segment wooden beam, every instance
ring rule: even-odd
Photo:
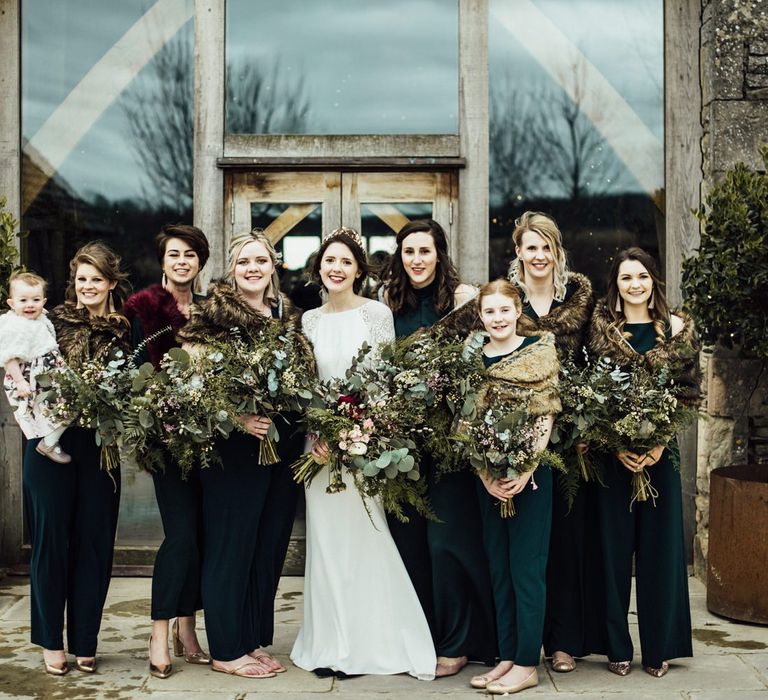
[[[396,207],[390,204],[367,204],[366,207],[376,216],[382,221],[395,233],[399,232],[401,228],[411,221]]]
[[[308,203],[306,204],[298,204],[292,205],[271,222],[264,232],[272,243],[274,245],[279,241],[293,228],[321,205],[320,203]]]
[[[411,171],[446,171],[466,168],[465,158],[429,157],[395,158],[387,157],[366,157],[352,158],[318,157],[287,158],[283,157],[225,157],[217,158],[216,164],[219,169],[273,171],[325,171],[352,172]]]
[[[667,296],[672,306],[679,306],[682,300],[681,288],[682,262],[699,243],[699,223],[690,211],[699,207],[703,176],[701,143],[702,135],[701,121],[702,99],[699,62],[701,38],[701,0],[666,0],[664,4],[665,44],[665,78],[664,82],[665,104],[665,232],[662,259],[665,266]],[[697,432],[695,425],[680,437],[684,522],[687,561],[692,562],[692,546],[696,529],[695,516],[696,510]]]
[[[489,264],[489,196],[488,191],[489,181],[488,30],[489,0],[459,0],[459,63],[460,155],[468,162],[468,167],[459,173],[459,199],[458,212],[454,212],[458,226],[458,238],[456,262],[463,280],[470,282],[482,282],[487,280]]]
[[[0,6],[0,109],[0,197],[7,197],[6,206],[14,218],[19,220],[21,208],[20,91],[20,0],[4,0]],[[0,398],[0,563],[14,564],[22,560],[23,526],[22,469],[22,434],[12,415],[13,414],[4,394]],[[14,243],[19,247],[17,238]]]
[[[193,200],[194,224],[205,232],[210,242],[211,255],[203,274],[206,280],[224,273],[227,244],[223,175],[216,162],[223,154],[224,144],[225,84],[225,0],[195,0],[195,124],[194,129]]]

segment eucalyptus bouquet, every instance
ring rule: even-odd
[[[385,357],[369,358],[371,348],[365,344],[344,378],[322,383],[316,391],[316,405],[308,409],[306,416],[309,431],[328,446],[329,454],[327,465],[329,477],[328,494],[345,490],[344,472],[351,476],[362,497],[379,497],[385,509],[404,521],[408,520],[401,509],[404,502],[410,503],[420,512],[429,516],[430,512],[424,497],[425,485],[420,478],[416,437],[421,433],[424,420],[424,402],[417,398],[423,394],[420,377],[394,365]],[[294,477],[297,482],[310,482],[324,468],[308,453],[293,464]]]
[[[563,412],[553,431],[552,442],[567,448],[579,443],[587,443],[591,449],[611,454],[626,450],[643,455],[658,445],[665,445],[693,421],[696,411],[678,401],[669,372],[663,369],[654,371],[639,362],[624,368],[617,366],[608,358],[602,357],[595,361],[588,360],[584,367],[578,369],[571,363],[564,363],[560,389]],[[655,500],[658,493],[651,483],[650,477],[645,469],[633,474],[633,489],[630,507],[637,501]],[[588,457],[577,454],[584,479],[600,478]]]
[[[45,413],[55,422],[63,424],[74,424],[95,430],[95,438],[97,445],[101,446],[100,459],[101,467],[109,472],[120,466],[119,450],[123,443],[123,415],[129,400],[131,379],[126,367],[127,359],[123,351],[112,347],[102,358],[85,360],[76,371],[63,362],[52,370],[36,377],[38,384],[46,390],[43,395]]]
[[[230,411],[236,415],[251,414],[273,418],[277,414],[288,412],[302,412],[310,405],[316,383],[313,356],[302,335],[292,327],[286,328],[271,322],[261,332],[256,343],[248,343],[236,332],[229,342],[213,344],[212,350],[221,353],[229,383],[225,390],[230,403]],[[279,434],[273,420],[266,436],[260,441],[258,461],[262,465],[276,464],[279,460],[275,446],[279,439]],[[241,424],[237,422],[236,427],[240,428]]]
[[[205,351],[192,358],[188,352],[179,348],[172,348],[163,359],[159,370],[155,370],[151,363],[146,363],[132,373],[131,395],[124,417],[126,450],[135,455],[137,463],[151,470],[164,467],[167,451],[178,462],[184,478],[195,465],[206,467],[220,460],[215,448],[216,437],[229,437],[235,426],[236,418],[226,397],[226,367],[223,354],[215,350]]]
[[[404,374],[413,378],[410,399],[423,402],[424,406],[426,430],[422,434],[423,451],[433,456],[436,470],[444,473],[456,471],[465,465],[461,452],[456,450],[455,441],[453,437],[455,425],[459,418],[474,417],[476,410],[476,388],[482,380],[482,366],[479,359],[484,341],[483,334],[472,334],[466,342],[459,342],[443,334],[439,327],[396,340],[382,349],[381,356]]]
[[[495,478],[514,479],[533,470],[543,461],[553,467],[561,470],[565,468],[559,455],[537,447],[545,431],[536,418],[530,415],[522,403],[511,403],[507,405],[492,405],[474,419],[464,419],[460,421],[455,439],[460,443],[462,455],[478,473],[486,473]],[[500,515],[504,518],[515,515],[514,501],[510,498],[500,504]]]

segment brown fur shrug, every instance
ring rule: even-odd
[[[202,346],[216,340],[221,341],[229,340],[234,329],[238,329],[243,338],[257,341],[266,324],[276,322],[295,329],[295,338],[309,358],[314,358],[309,343],[300,329],[299,317],[289,299],[282,294],[280,299],[281,319],[269,319],[248,305],[231,285],[224,281],[216,281],[209,286],[206,298],[192,306],[190,319],[185,326],[178,331],[177,338],[179,343]]]
[[[613,319],[605,303],[605,297],[597,302],[589,327],[587,343],[589,351],[592,355],[609,357],[620,365],[626,365],[636,362],[642,362],[652,369],[668,368],[677,387],[677,399],[688,405],[699,403],[700,395],[701,374],[698,355],[701,346],[692,319],[684,311],[676,310],[671,312],[683,320],[684,326],[676,335],[660,343],[643,355],[638,354],[613,324]]]
[[[478,410],[484,410],[489,406],[498,402],[526,402],[530,415],[539,416],[559,413],[562,409],[557,387],[559,369],[559,365],[554,336],[550,333],[546,333],[537,341],[515,352],[484,370],[488,381],[479,389],[477,402]]]
[[[105,317],[92,317],[86,308],[77,308],[74,302],[67,301],[53,309],[50,319],[56,331],[58,344],[61,352],[70,367],[76,370],[87,360],[105,358],[112,349],[122,349],[127,356],[130,352],[130,326],[128,321],[122,314],[113,313]]]
[[[568,283],[575,287],[573,294],[563,304],[553,307],[547,315],[537,319],[533,319],[523,314],[518,321],[517,331],[520,335],[529,336],[540,335],[545,332],[554,333],[557,350],[561,358],[578,351],[584,342],[584,336],[594,304],[593,292],[591,283],[585,275],[579,273],[571,272],[568,277]]]
[[[478,308],[478,294],[452,310],[447,314],[439,319],[427,332],[440,333],[445,338],[453,340],[464,340],[472,331],[482,330],[482,324],[480,320]]]

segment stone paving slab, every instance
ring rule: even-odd
[[[73,671],[61,679],[44,675],[39,649],[29,642],[29,591],[26,579],[10,578],[0,581],[0,700],[39,698],[54,700],[158,698],[162,700],[241,700],[247,697],[262,700],[315,700],[326,697],[384,700],[460,697],[465,698],[489,697],[483,692],[469,688],[470,676],[483,672],[484,666],[470,665],[455,677],[425,683],[406,676],[367,676],[345,680],[320,679],[291,665],[288,655],[298,632],[302,611],[303,578],[283,578],[276,602],[276,632],[272,650],[289,670],[272,679],[250,680],[213,673],[208,669],[174,660],[175,673],[167,680],[151,678],[147,670],[150,582],[149,578],[113,579],[100,635],[99,672],[92,677]],[[589,657],[580,661],[572,674],[554,674],[542,664],[539,687],[527,690],[524,697],[566,700],[635,700],[673,698],[683,700],[768,700],[768,627],[740,624],[710,614],[706,609],[704,585],[692,578],[690,582],[695,658],[676,661],[669,675],[662,679],[653,679],[640,670],[638,651],[633,672],[624,679],[608,673],[604,657]],[[206,647],[203,614],[199,614],[198,625],[201,640]],[[636,614],[632,610],[630,630],[637,644]]]

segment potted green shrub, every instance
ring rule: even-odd
[[[759,400],[765,390],[765,368],[768,357],[768,172],[768,145],[760,149],[764,170],[758,172],[739,162],[713,187],[696,214],[701,223],[701,242],[694,256],[684,262],[682,287],[687,306],[696,320],[700,334],[711,350],[708,377],[708,412],[714,421],[749,426],[754,414],[768,414],[768,406]],[[707,556],[707,605],[712,612],[740,620],[768,624],[768,587],[762,583],[768,566],[768,539],[765,535],[765,524],[768,520],[768,464],[721,465],[710,472],[709,541]]]
[[[4,301],[7,297],[8,285],[8,280],[13,273],[21,268],[18,264],[18,251],[14,244],[14,240],[19,234],[15,233],[19,223],[6,208],[6,197],[0,197],[0,292],[3,302],[3,309],[7,309]]]

